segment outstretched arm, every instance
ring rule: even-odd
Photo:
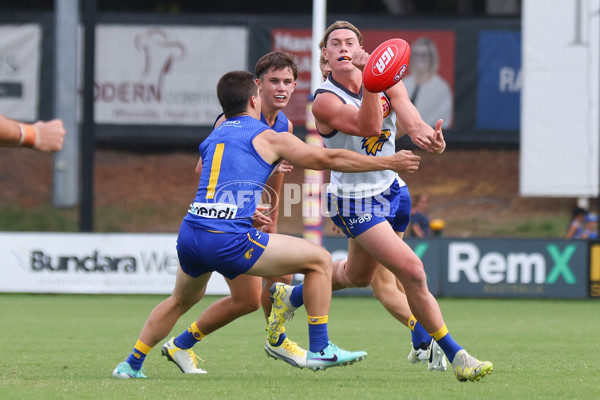
[[[278,133],[271,130],[266,130],[254,138],[253,143],[256,150],[266,162],[272,163],[279,159],[285,159],[292,164],[303,168],[319,170],[334,170],[342,172],[356,172],[375,171],[388,169],[400,173],[412,173],[418,170],[420,157],[409,151],[403,150],[391,156],[382,156],[376,157],[363,155],[356,152],[343,149],[329,149],[308,145],[293,135],[286,132]]]
[[[411,102],[403,82],[401,82],[386,91],[386,93],[389,97],[397,118],[396,124],[401,132],[408,134],[415,145],[431,153],[441,154],[445,150],[446,145],[442,131],[442,119],[438,120],[435,129],[424,122],[414,104]]]
[[[16,146],[33,148],[38,151],[51,153],[61,150],[63,144],[65,132],[62,121],[57,119],[47,122],[39,121],[31,125],[12,120],[0,115],[0,146]]]

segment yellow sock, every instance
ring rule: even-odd
[[[434,339],[434,340],[438,341],[448,334],[448,330],[445,324],[444,324],[442,328],[435,332],[430,334]]]
[[[151,347],[145,344],[139,340],[138,339],[134,347],[137,351],[145,355],[147,355],[151,349]]]
[[[206,336],[198,327],[196,322],[193,322],[188,329],[188,332],[192,334],[196,340],[200,341],[201,340]]]

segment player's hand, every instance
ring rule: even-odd
[[[267,215],[263,214],[270,209],[270,207],[261,205],[257,205],[257,207],[252,217],[253,221],[253,227],[258,228],[269,224],[273,222],[272,221]]]
[[[412,153],[412,151],[406,150],[401,150],[390,157],[392,157],[394,164],[393,170],[399,174],[404,173],[413,173],[417,171],[419,166],[421,157]]]
[[[369,53],[368,53],[362,49],[361,49],[354,51],[351,57],[352,64],[357,67],[360,71],[363,71],[364,67],[366,64],[369,57]]]
[[[425,134],[415,136],[412,140],[417,146],[425,150],[430,153],[440,154],[444,152],[446,145],[443,134],[442,129],[443,120],[439,119],[436,124],[435,130],[433,132],[429,132]]]
[[[275,173],[287,173],[293,171],[293,165],[292,165],[285,160],[283,160],[275,167],[274,172]]]
[[[50,153],[60,151],[63,145],[64,137],[66,133],[62,121],[57,119],[47,122],[39,121],[33,124],[36,134],[35,142],[33,148],[39,151]]]

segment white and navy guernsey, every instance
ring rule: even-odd
[[[391,106],[391,102],[385,93],[381,93],[384,118],[380,136],[376,137],[363,137],[350,135],[336,130],[330,133],[320,133],[327,148],[341,148],[354,151],[358,153],[373,156],[392,156],[395,152],[396,120],[396,115]],[[401,186],[405,186],[405,184],[394,171],[386,170],[369,172],[347,173],[331,171],[331,179],[328,188],[328,192],[339,197],[363,198],[377,195],[387,190],[396,178]],[[352,92],[334,80],[330,73],[328,77],[315,92],[315,97],[321,93],[333,93],[345,104],[353,105],[359,108],[362,102],[362,91],[358,94]]]

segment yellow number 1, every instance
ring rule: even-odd
[[[212,162],[210,175],[209,179],[209,183],[207,187],[207,191],[206,198],[210,199],[214,198],[215,190],[220,172],[221,165],[224,148],[225,143],[218,143],[216,147]]]

